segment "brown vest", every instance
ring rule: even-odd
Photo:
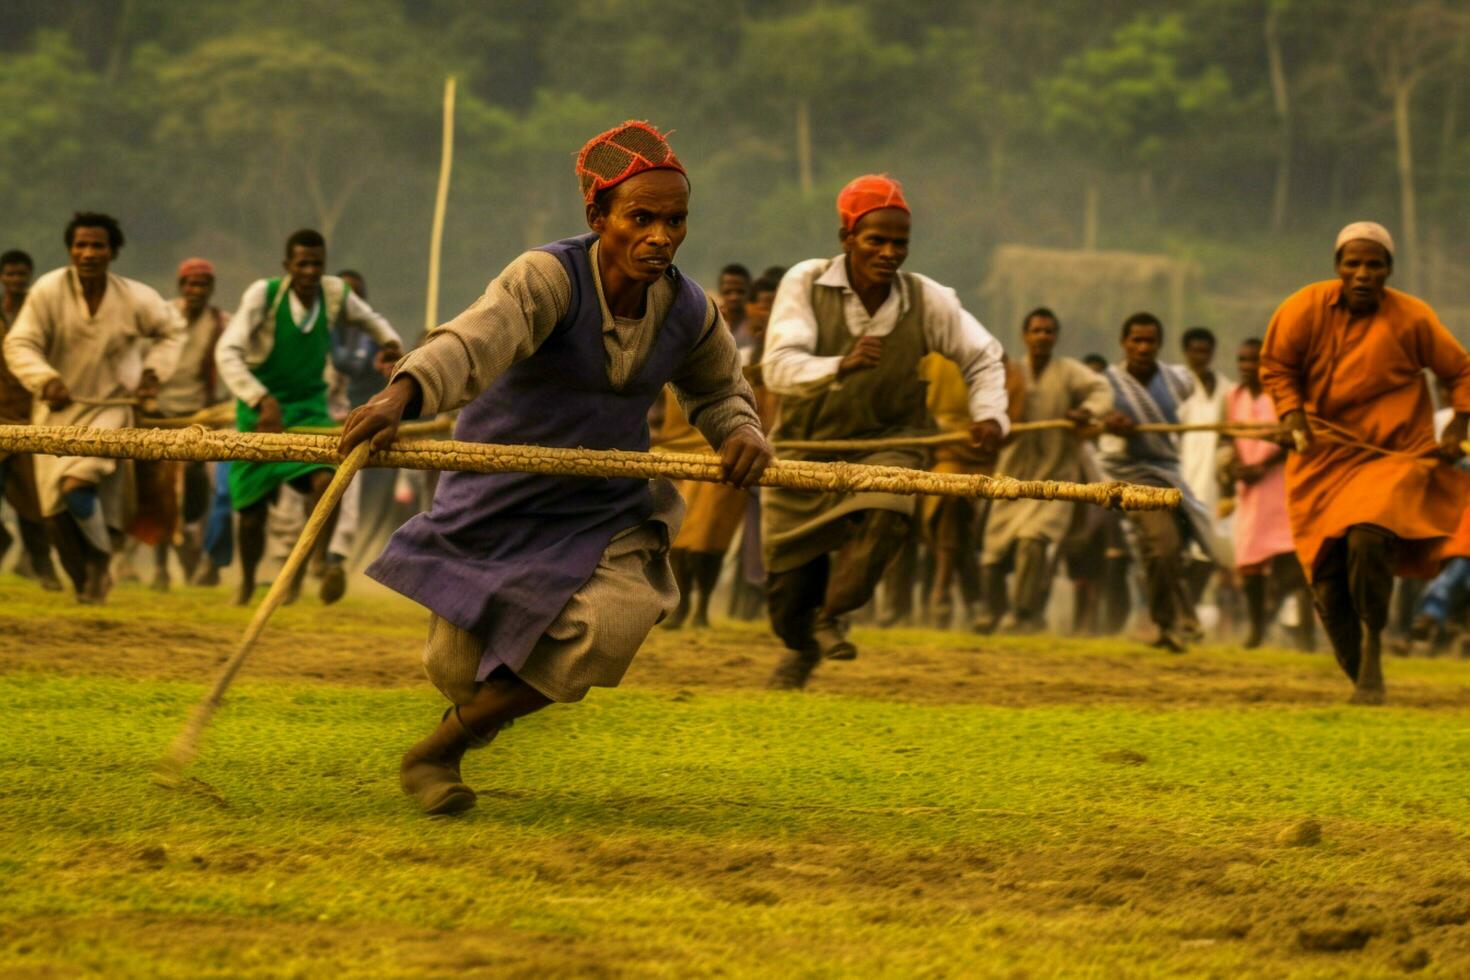
[[[773,439],[812,440],[858,439],[889,437],[933,429],[926,407],[926,383],[919,375],[919,363],[929,351],[923,328],[924,304],[922,284],[916,277],[900,272],[910,305],[890,333],[882,338],[882,354],[876,367],[852,373],[809,397],[783,396]],[[847,356],[857,341],[845,322],[843,289],[814,283],[812,290],[812,304],[817,323],[817,338],[813,355],[822,357]]]

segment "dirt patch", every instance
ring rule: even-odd
[[[916,703],[978,703],[1013,706],[1133,703],[1158,706],[1229,705],[1338,705],[1350,691],[1325,653],[1268,659],[1217,646],[1182,656],[1159,654],[1125,637],[1108,640],[983,638],[963,633],[863,629],[854,633],[861,655],[853,662],[821,664],[808,687],[811,692]],[[230,654],[248,618],[244,611],[224,611],[225,593],[191,589],[162,596],[142,589],[118,590],[110,606],[83,611],[64,596],[46,596],[17,579],[0,580],[0,673],[22,671],[202,681]],[[424,684],[420,662],[425,615],[417,606],[380,590],[328,609],[309,597],[277,617],[263,636],[243,676],[248,679],[284,679],[370,687],[404,687]],[[702,690],[762,690],[783,649],[773,636],[756,624],[700,630],[654,630],[624,681],[630,687],[672,691],[676,699],[687,699]],[[1390,703],[1420,707],[1465,707],[1465,689],[1395,679],[1389,663]]]
[[[660,837],[571,835],[542,840],[518,839],[502,848],[439,849],[420,845],[372,855],[376,861],[409,864],[430,877],[436,865],[455,868],[494,888],[496,881],[534,879],[570,905],[622,890],[683,889],[735,908],[823,907],[845,920],[876,924],[950,921],[977,914],[1036,923],[1039,930],[1103,913],[1112,940],[1168,945],[1172,935],[1181,950],[1235,944],[1268,972],[1294,958],[1331,958],[1335,969],[1353,973],[1420,970],[1429,964],[1451,976],[1470,969],[1470,930],[1463,922],[1433,921],[1423,913],[1456,903],[1433,884],[1430,855],[1449,853],[1464,843],[1448,833],[1382,832],[1334,825],[1332,839],[1351,841],[1335,858],[1349,861],[1388,854],[1378,885],[1300,875],[1284,881],[1273,864],[1271,843],[1228,845],[1163,844],[1143,836],[987,850],[966,846],[882,849],[841,839],[769,842]],[[309,952],[317,964],[343,958],[362,973],[466,970],[582,972],[610,962],[630,971],[662,961],[660,952],[600,932],[540,935],[533,924],[488,922],[469,909],[451,915],[442,929],[417,929],[389,923],[345,925],[268,916],[258,920],[223,918],[26,919],[0,928],[0,954],[12,964],[42,965],[46,955],[76,943],[103,941],[165,965],[182,950],[227,950],[233,971],[283,972]],[[286,877],[303,874],[335,877],[371,844],[351,836],[285,847],[245,850],[220,844],[154,850],[156,845],[92,843],[49,871],[62,877],[107,874]]]
[[[632,973],[644,959],[639,950],[613,936],[598,936],[595,942],[581,943],[570,937],[502,924],[497,928],[434,929],[405,927],[391,922],[339,923],[239,917],[163,917],[140,914],[115,917],[67,918],[31,918],[0,925],[0,958],[10,976],[50,976],[74,974],[77,962],[89,963],[102,975],[189,975],[209,966],[209,975],[292,976],[322,975],[326,963],[355,976],[606,976]],[[626,969],[609,969],[605,962],[620,962]],[[112,963],[94,951],[106,948]]]
[[[43,619],[0,615],[0,674],[19,670],[68,675],[106,675],[164,680],[203,681],[233,652],[244,626],[231,623],[190,622],[186,619],[141,622],[107,618],[106,611],[82,616],[63,614]],[[418,649],[402,639],[386,638],[369,630],[351,634],[292,625],[271,627],[261,638],[247,668],[248,677],[316,681],[333,684],[378,687],[408,686],[423,681]],[[166,595],[155,600],[161,606],[171,601]]]

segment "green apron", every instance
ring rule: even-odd
[[[289,297],[281,297],[282,279],[276,278],[268,282],[266,301],[267,317],[274,311],[274,345],[267,359],[251,371],[281,406],[284,427],[335,425],[328,411],[324,371],[330,352],[330,333],[324,295],[317,304],[312,329],[306,333],[293,322]],[[229,466],[229,488],[233,507],[239,511],[271,495],[282,484],[318,470],[332,470],[327,465],[299,462],[235,462]],[[253,431],[258,420],[257,410],[237,399],[237,430],[244,432]]]

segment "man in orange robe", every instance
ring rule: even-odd
[[[1302,452],[1291,455],[1286,470],[1289,515],[1298,556],[1313,588],[1314,599],[1341,666],[1356,685],[1353,701],[1379,704],[1383,698],[1380,637],[1389,615],[1393,576],[1430,577],[1445,558],[1470,553],[1470,538],[1460,526],[1470,497],[1470,476],[1447,464],[1459,458],[1470,418],[1470,357],[1423,301],[1385,286],[1393,265],[1394,244],[1386,229],[1369,221],[1345,227],[1336,240],[1337,279],[1309,285],[1284,301],[1272,319],[1261,355],[1261,381]],[[1449,389],[1455,415],[1437,442],[1432,423],[1433,406],[1423,370],[1431,370]]]

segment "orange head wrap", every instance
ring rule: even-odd
[[[620,183],[635,175],[649,170],[667,169],[688,175],[675,155],[665,136],[647,122],[630,120],[589,140],[580,151],[576,161],[576,172],[584,199],[588,203],[592,202],[597,193]]]
[[[845,231],[852,230],[863,216],[873,211],[886,208],[897,208],[909,213],[909,208],[904,198],[901,183],[885,174],[869,174],[854,179],[843,188],[837,199],[837,209]]]
[[[185,259],[178,267],[177,279],[182,280],[191,275],[205,275],[213,278],[215,274],[214,266],[208,260],[198,257]]]

